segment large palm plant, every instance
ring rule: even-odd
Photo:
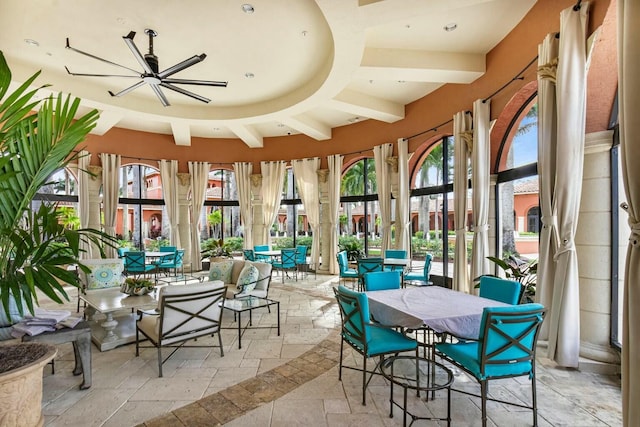
[[[73,151],[83,140],[96,123],[99,113],[95,110],[75,120],[80,100],[66,96],[51,97],[41,102],[33,99],[37,90],[29,89],[40,73],[36,73],[12,93],[7,94],[12,74],[0,50],[0,296],[4,310],[8,315],[10,298],[14,298],[21,313],[25,304],[32,313],[38,301],[37,289],[58,303],[68,298],[62,284],[78,285],[78,278],[75,272],[67,270],[66,266],[78,262],[81,250],[81,240],[97,243],[105,234],[94,230],[74,230],[66,228],[60,221],[55,205],[44,203],[36,210],[32,209],[31,202],[38,191],[55,171],[68,165],[77,155]]]

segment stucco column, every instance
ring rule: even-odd
[[[269,243],[264,241],[263,236],[265,226],[263,216],[263,199],[261,190],[262,186],[262,174],[253,174],[250,178],[251,184],[253,215],[253,239],[254,245],[261,245]]]
[[[190,173],[177,173],[178,183],[178,202],[179,206],[178,215],[179,220],[178,227],[178,233],[180,241],[180,247],[185,250],[183,262],[185,266],[185,270],[192,268],[192,264],[190,222],[189,210],[190,204],[189,196],[190,188]]]
[[[604,131],[586,135],[581,201],[575,243],[578,260],[580,288],[580,356],[603,362],[619,363],[619,355],[610,347],[611,305],[611,179],[610,154],[613,137],[613,131]]]
[[[102,185],[102,166],[89,165],[88,170],[91,174],[88,183],[89,218],[88,224],[88,228],[99,230],[103,230],[100,219],[101,217],[101,205],[102,199],[100,195],[100,189]],[[100,253],[93,243],[91,246],[91,258],[100,258]]]
[[[328,260],[330,252],[330,240],[328,237],[332,231],[330,220],[330,215],[328,195],[328,169],[320,169],[317,171],[318,179],[318,185],[320,209],[320,236],[313,236],[314,239],[319,238],[320,240],[320,260],[322,261],[320,265],[315,267],[317,272],[324,274],[329,274],[329,265]]]
[[[386,163],[390,166],[390,192],[393,197],[391,201],[392,202],[391,211],[392,218],[396,219],[399,217],[398,212],[398,206],[397,202],[398,198],[398,187],[399,183],[398,164],[398,156],[391,156],[386,159]],[[389,249],[393,248],[397,248],[397,236],[398,228],[395,221],[392,221],[392,234],[391,245]]]

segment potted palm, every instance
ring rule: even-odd
[[[95,125],[99,114],[95,110],[74,120],[80,100],[60,95],[56,98],[50,97],[42,102],[33,99],[37,90],[28,89],[40,73],[35,74],[12,93],[7,93],[12,74],[0,50],[0,315],[10,321],[24,314],[25,310],[32,312],[38,303],[38,291],[59,303],[69,298],[62,285],[78,286],[78,275],[65,267],[70,264],[76,264],[86,271],[86,267],[79,264],[81,241],[91,241],[99,245],[105,234],[94,230],[76,230],[65,227],[60,219],[61,213],[55,205],[42,202],[38,208],[32,208],[32,201],[37,192],[55,171],[68,165],[74,158],[74,151]],[[3,346],[0,379],[0,412],[3,425],[41,425],[42,367],[55,356],[55,346],[34,347],[33,343]],[[28,377],[21,377],[23,370]]]

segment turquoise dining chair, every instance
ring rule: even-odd
[[[433,283],[429,281],[429,278],[432,265],[432,254],[426,254],[424,263],[423,268],[419,271],[410,271],[404,274],[404,279],[405,283],[410,282],[417,282],[421,285],[432,285]]]
[[[414,351],[417,358],[417,342],[390,328],[379,324],[372,323],[370,319],[368,301],[366,294],[354,291],[340,285],[337,289],[333,288],[340,310],[342,320],[339,369],[339,381],[342,380],[342,367],[362,372],[362,404],[366,406],[366,389],[373,375],[378,373],[378,367],[384,355],[397,354],[401,352]],[[357,352],[363,356],[363,363],[362,367],[343,366],[343,355],[345,342]],[[367,358],[379,357],[379,361],[371,372],[367,370]],[[370,374],[368,380],[366,374]]]
[[[357,270],[353,269],[354,268],[349,268],[348,263],[347,251],[339,251],[336,256],[339,268],[339,282],[345,283],[346,279],[353,280],[357,280],[359,276]]]
[[[386,250],[384,254],[384,258],[405,259],[407,258],[407,250],[390,249]],[[384,269],[386,271],[402,271],[404,267],[398,266],[385,266]]]
[[[244,249],[243,252],[244,259],[248,261],[256,261],[255,254],[254,250],[250,249]]]
[[[296,254],[296,250],[293,248],[285,248],[281,250],[281,255],[280,259],[272,263],[273,267],[274,268],[281,271],[282,277],[282,281],[284,284],[285,273],[288,278],[288,272],[291,271],[294,275],[296,282],[297,280],[297,267],[295,258]]]
[[[305,278],[310,270],[310,265],[307,260],[307,256],[308,248],[306,245],[297,245],[295,249],[296,253],[295,254],[295,260],[298,272],[300,272]]]
[[[270,263],[272,262],[272,260],[270,256],[260,255],[256,254],[255,257],[255,261]],[[269,245],[255,245],[254,248],[254,252],[269,251],[270,249]]]
[[[141,275],[145,276],[148,274],[155,273],[157,270],[157,266],[154,264],[147,264],[145,254],[143,251],[129,251],[125,253],[124,262],[125,275],[130,276],[130,275],[137,276]]]
[[[364,291],[374,291],[396,289],[400,289],[401,285],[401,271],[381,271],[379,272],[371,272],[364,275]]]
[[[358,277],[358,290],[362,291],[364,288],[364,276],[367,274],[372,272],[383,271],[383,259],[379,257],[371,257],[367,258],[362,258],[358,259],[357,265]]]
[[[163,257],[161,262],[158,265],[158,269],[161,271],[167,271],[169,275],[172,269],[175,275],[177,278],[179,268],[181,270],[181,274],[184,275],[184,264],[183,262],[185,249],[177,249],[176,252],[170,255],[170,258],[166,259]]]
[[[479,296],[508,304],[514,305],[519,303],[522,290],[522,286],[519,282],[492,276],[482,276],[480,279],[480,285]]]
[[[533,425],[537,427],[537,405],[535,363],[536,344],[540,327],[544,319],[545,309],[541,304],[532,303],[505,307],[484,307],[480,328],[480,335],[478,341],[462,341],[454,343],[443,342],[435,344],[436,354],[468,373],[480,384],[480,395],[463,390],[451,389],[454,391],[481,398],[482,423],[483,427],[487,425],[487,400],[533,410]],[[510,378],[527,376],[531,382],[531,405],[488,397],[488,381],[496,379]]]

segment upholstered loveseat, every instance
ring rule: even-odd
[[[235,298],[250,295],[267,298],[272,272],[272,265],[268,263],[248,261],[244,260],[228,259],[228,260],[212,262],[210,267],[208,280],[222,280],[228,287],[227,298]]]

